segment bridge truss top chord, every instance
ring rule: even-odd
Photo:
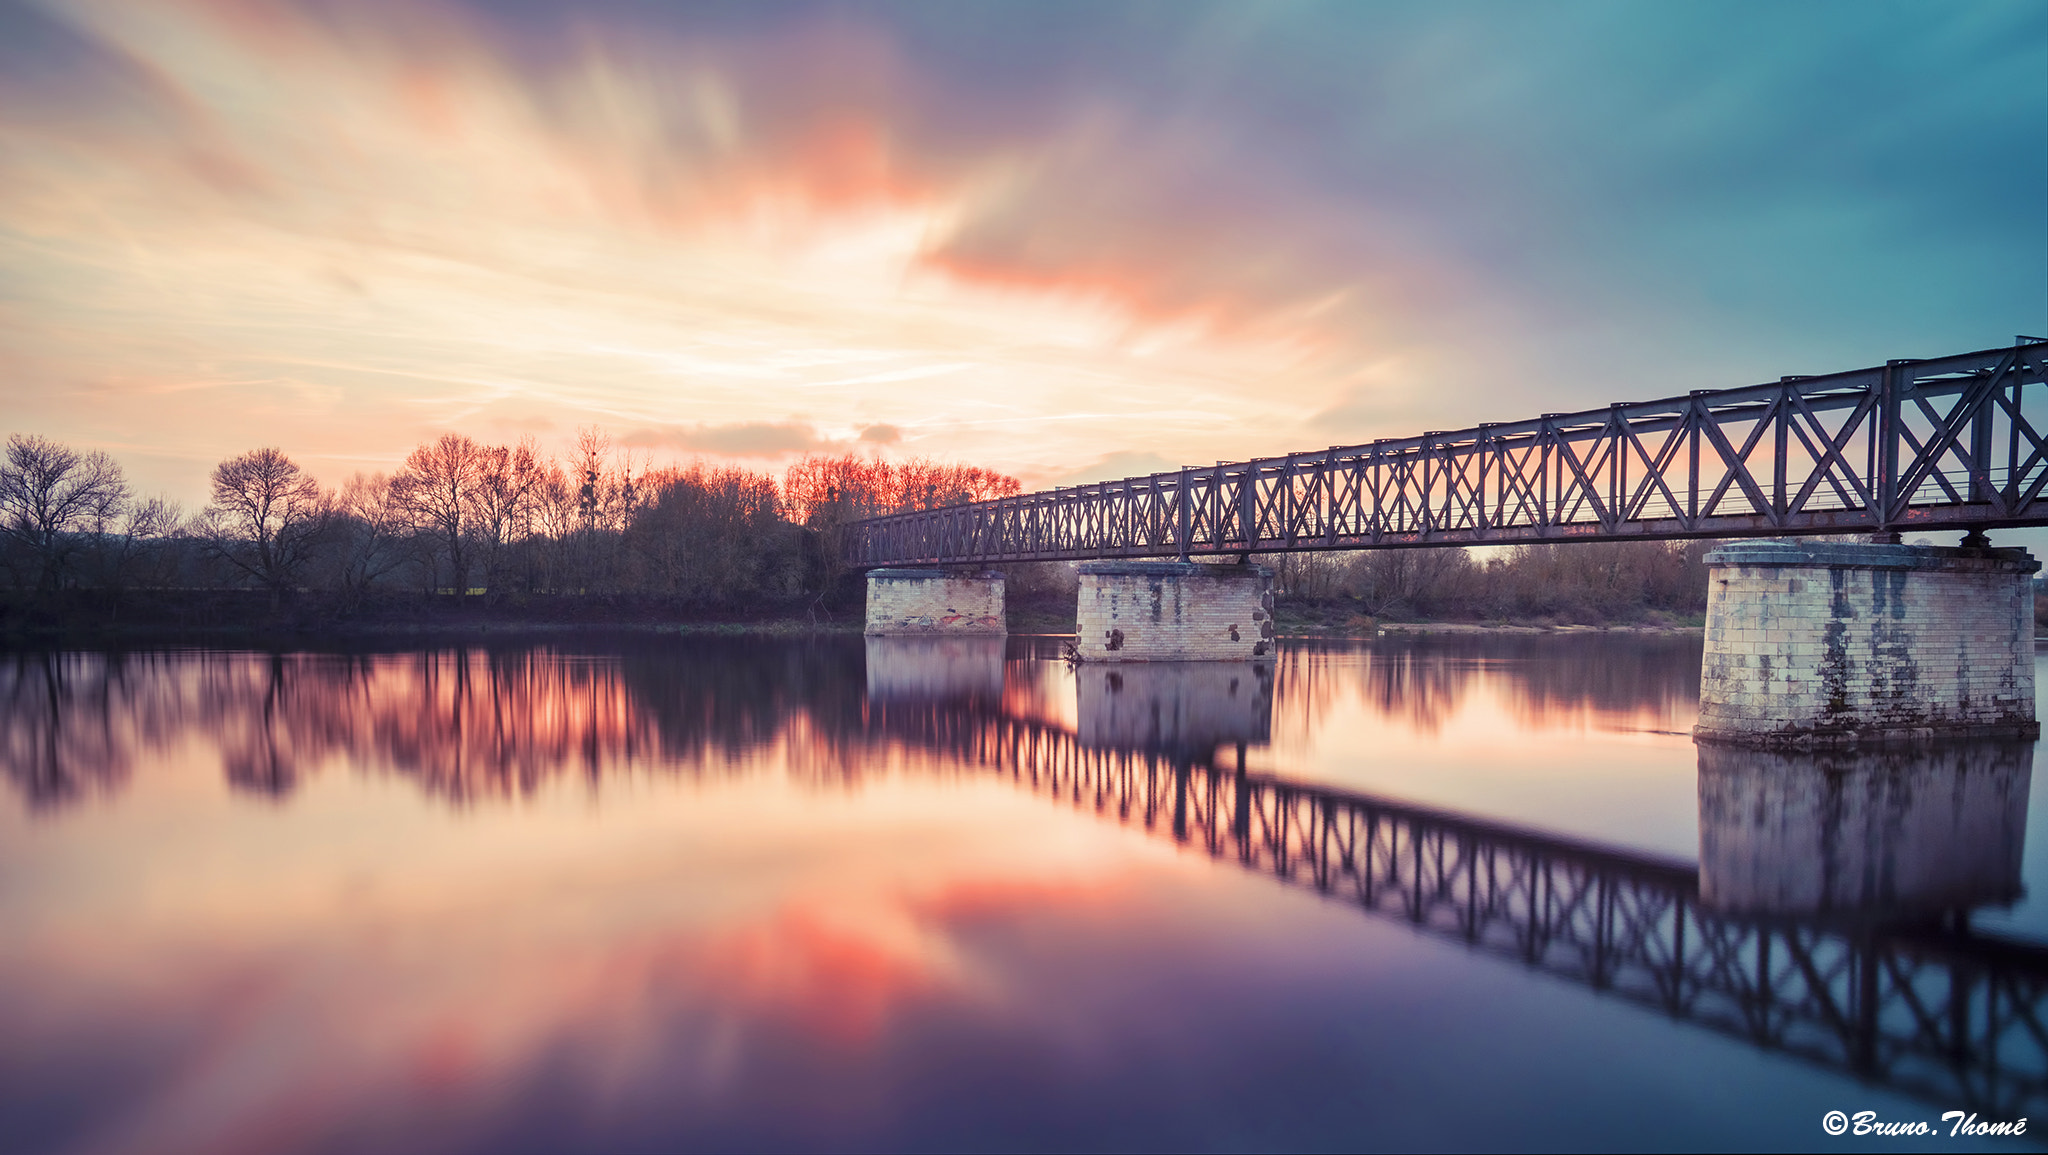
[[[1656,539],[1933,530],[2048,524],[2048,341],[2024,337],[2016,346],[1928,360],[1894,360],[1884,366],[1579,412],[1119,480],[852,522],[845,527],[844,556],[856,566],[1202,555],[1563,540]]]

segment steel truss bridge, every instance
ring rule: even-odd
[[[2048,1110],[2048,950],[1932,924],[1902,927],[1727,916],[1700,907],[1696,868],[1363,795],[1295,784],[1216,767],[1208,756],[1085,747],[1075,734],[1044,723],[946,705],[870,702],[867,732],[1005,775],[1029,789],[1466,947],[1683,1021],[1939,1104],[2006,1121]]]
[[[1201,555],[1564,540],[1656,539],[1969,529],[2048,524],[2048,341],[2023,337],[2016,346],[1926,360],[1895,360],[1878,367],[1591,410],[1139,477],[851,522],[845,527],[844,556],[855,566]]]

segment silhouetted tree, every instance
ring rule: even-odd
[[[547,477],[544,462],[530,438],[513,447],[491,446],[480,450],[483,461],[479,481],[474,491],[472,524],[484,554],[485,584],[495,593],[499,593],[506,582],[505,565],[507,547],[524,538],[531,530],[535,506]]]
[[[94,577],[98,585],[115,592],[139,587],[160,588],[175,582],[180,559],[173,543],[186,524],[179,504],[160,496],[132,503],[121,518],[118,530],[103,535],[95,554]]]
[[[0,466],[0,532],[24,550],[35,573],[33,584],[39,591],[55,588],[70,557],[83,545],[82,536],[101,534],[125,507],[129,491],[119,465],[101,451],[82,453],[39,436],[15,434],[8,438],[5,466]]]
[[[485,448],[463,435],[450,433],[414,449],[391,483],[395,496],[408,513],[415,528],[436,538],[447,560],[450,585],[458,598],[466,592],[471,558],[470,539],[480,495],[492,462]]]
[[[265,447],[221,462],[212,473],[212,501],[203,515],[204,532],[214,553],[270,592],[274,606],[285,592],[294,587],[330,524],[333,503],[315,479],[276,448]]]
[[[354,612],[372,585],[408,560],[411,534],[406,512],[389,479],[384,474],[368,475],[359,473],[350,478],[336,497],[336,522],[334,532],[339,558],[337,577],[342,613]]]
[[[643,478],[643,488],[652,495],[635,516],[628,541],[644,567],[643,582],[654,590],[699,602],[730,603],[751,595],[790,596],[800,580],[796,533],[779,515],[779,493],[772,477],[733,467],[708,467],[699,463],[686,470],[659,471]]]

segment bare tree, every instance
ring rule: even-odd
[[[1343,583],[1369,614],[1376,616],[1398,609],[1409,608],[1427,595],[1441,599],[1454,598],[1464,589],[1473,569],[1470,557],[1464,549],[1385,549],[1356,553],[1347,567]]]
[[[536,506],[547,478],[547,464],[530,437],[515,447],[487,447],[482,450],[486,461],[474,496],[472,521],[485,552],[485,583],[496,594],[504,582],[503,563],[506,547],[531,531]]]
[[[1308,552],[1262,555],[1257,560],[1275,567],[1280,592],[1285,595],[1312,601],[1321,601],[1335,596],[1344,580],[1355,564],[1352,555],[1341,553]]]
[[[336,498],[337,535],[340,541],[340,580],[343,612],[357,609],[370,586],[408,560],[407,541],[411,531],[406,512],[390,480],[384,474],[368,475],[357,473],[346,482]]]
[[[644,466],[630,450],[614,457],[611,439],[595,426],[579,430],[574,456],[577,514],[581,529],[573,554],[567,586],[587,592],[617,588],[625,579],[624,536],[637,513],[655,498]]]
[[[27,549],[36,570],[35,587],[41,591],[55,587],[71,554],[80,546],[80,535],[101,533],[124,509],[129,491],[119,466],[102,451],[79,452],[39,436],[15,434],[8,438],[5,465],[0,467],[0,532]]]
[[[638,564],[635,584],[703,604],[735,601],[750,595],[790,596],[800,580],[797,531],[779,518],[780,495],[774,477],[737,467],[709,467],[699,462],[686,469],[657,470],[643,475],[640,486],[647,495],[626,537]]]
[[[391,483],[396,496],[408,513],[416,529],[435,535],[444,548],[449,567],[450,584],[458,598],[466,592],[470,561],[469,539],[476,506],[491,460],[486,448],[463,435],[450,433],[416,448]]]
[[[578,507],[581,519],[587,532],[595,529],[606,506],[605,492],[605,478],[608,472],[607,463],[611,448],[611,439],[596,426],[579,428],[576,445],[578,481]]]
[[[575,548],[581,517],[579,495],[570,474],[556,461],[547,458],[541,463],[542,473],[531,503],[531,531],[528,537],[528,585],[531,589],[558,592],[571,585],[571,555]]]
[[[177,556],[169,544],[184,526],[183,512],[177,502],[159,496],[132,503],[121,520],[119,530],[105,536],[98,554],[98,583],[107,589],[122,590],[138,587],[162,587],[170,583],[177,568]]]
[[[262,448],[219,463],[212,474],[212,502],[204,512],[202,525],[215,553],[271,591],[273,604],[294,585],[331,522],[332,502],[314,478],[276,448]]]

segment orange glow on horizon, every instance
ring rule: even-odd
[[[772,471],[795,453],[852,449],[870,425],[902,431],[886,452],[977,462],[1043,484],[1106,455],[1140,453],[1163,468],[1330,438],[1305,424],[1360,388],[1359,363],[1394,398],[1385,351],[1360,358],[1354,285],[1268,248],[1256,277],[1241,277],[1262,243],[1152,205],[1143,166],[1101,172],[1101,222],[1073,216],[1048,181],[1105,141],[1098,126],[939,145],[908,127],[910,68],[888,44],[829,22],[780,40],[630,45],[593,33],[546,69],[522,71],[454,9],[410,8],[404,24],[343,8],[316,18],[284,2],[160,5],[112,1],[55,10],[139,77],[147,92],[80,108],[17,108],[0,119],[0,257],[33,292],[0,312],[14,383],[10,426],[116,452],[141,485],[193,501],[212,462],[259,444],[278,444],[332,484],[358,469],[390,469],[416,443],[450,429],[492,442],[533,434],[558,453],[579,426],[594,424],[664,460],[735,458]]]

